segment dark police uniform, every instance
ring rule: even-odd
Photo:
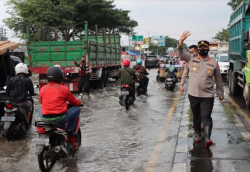
[[[194,56],[188,53],[183,52],[183,47],[179,45],[178,49],[178,53],[181,58],[182,59],[187,62],[188,68],[190,72],[189,75],[189,83],[188,94],[193,114],[193,121],[195,132],[196,134],[200,135],[201,131],[201,120],[202,120],[204,127],[208,126],[208,132],[205,131],[206,137],[206,142],[210,138],[212,126],[213,124],[211,115],[214,103],[214,85],[216,82],[216,90],[219,98],[224,96],[223,84],[219,67],[217,61],[213,60],[208,56],[204,59],[198,56],[199,55]],[[198,43],[198,47],[202,45],[209,46],[209,42],[205,41],[201,41]]]

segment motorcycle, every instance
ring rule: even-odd
[[[34,102],[32,98],[33,97],[28,97],[28,100],[32,102],[32,113],[29,122],[27,122],[26,114],[26,110],[22,107],[17,104],[6,101],[4,109],[5,113],[4,116],[1,117],[1,121],[3,128],[3,130],[2,135],[9,141],[20,138],[22,136],[27,133],[27,132],[29,129],[29,127],[32,123],[32,119],[34,108]]]
[[[79,126],[80,122],[80,118],[78,118],[78,121],[75,129],[74,132],[70,132],[65,129],[65,125],[61,124],[57,122],[49,122],[39,121],[35,122],[35,126],[37,127],[37,131],[40,137],[33,140],[36,144],[36,154],[38,158],[39,167],[41,171],[46,172],[50,171],[53,167],[57,160],[73,155],[78,151],[80,146],[81,146],[81,131]],[[83,106],[85,105],[80,105]]]
[[[167,77],[165,81],[165,88],[169,91],[174,91],[175,85],[176,83],[175,78],[173,78]]]
[[[133,87],[132,89],[131,86],[127,85],[128,84],[124,84],[121,86],[120,99],[120,104],[124,106],[125,106],[126,110],[128,110],[130,105],[133,105],[135,100],[131,94],[132,94]]]
[[[137,93],[137,96],[139,96],[143,94],[146,95],[146,90],[144,85],[144,81],[138,78],[139,73],[136,73],[137,79],[136,81],[135,79],[135,89]]]

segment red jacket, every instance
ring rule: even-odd
[[[57,83],[51,82],[50,83],[42,87],[40,91],[40,99],[42,106],[42,114],[45,115],[54,115],[52,116],[59,114],[57,115],[65,114],[67,111],[67,100],[71,105],[76,106],[81,105],[81,102],[75,98],[75,97],[69,90],[66,86]]]

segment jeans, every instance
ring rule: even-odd
[[[80,107],[76,106],[74,107],[73,107],[69,109],[68,110],[66,113],[64,118],[60,121],[53,121],[55,122],[62,123],[60,124],[66,125],[66,129],[69,130],[75,130],[77,123],[78,119],[80,115],[81,110]],[[39,116],[42,118],[41,108],[39,111]]]
[[[149,79],[146,75],[144,78],[144,85],[146,89],[148,87]]]

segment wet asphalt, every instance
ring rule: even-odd
[[[76,155],[63,160],[57,161],[52,171],[72,172],[76,171],[83,172],[111,172],[126,171],[130,172],[155,171],[171,171],[171,166],[173,161],[182,107],[180,103],[184,96],[180,96],[178,92],[174,93],[166,91],[163,83],[156,83],[156,77],[157,69],[151,69],[149,77],[150,79],[148,90],[148,96],[143,96],[137,97],[134,108],[133,106],[127,111],[118,103],[119,89],[119,82],[110,82],[108,87],[102,89],[92,89],[90,99],[86,96],[82,99],[82,103],[86,105],[81,108],[81,121],[80,126],[82,133],[82,146]],[[32,142],[32,139],[38,137],[34,124],[28,134],[22,139],[7,143],[1,135],[0,142],[1,147],[0,152],[0,171],[20,171],[22,172],[39,171],[37,158],[35,154],[35,146]],[[40,103],[38,97],[34,97],[35,103],[35,112],[33,115],[33,122],[40,120],[37,111],[40,107]],[[35,85],[37,82],[37,74],[31,77]]]
[[[92,89],[90,99],[86,95],[81,102],[86,105],[81,108],[81,121],[80,126],[82,133],[82,145],[78,152],[75,156],[64,159],[57,162],[52,170],[54,172],[150,172],[170,172],[172,163],[177,162],[187,162],[187,171],[194,172],[213,172],[211,171],[242,172],[249,171],[250,167],[250,154],[249,147],[246,143],[241,141],[241,137],[238,131],[225,114],[219,103],[216,103],[213,113],[215,124],[212,137],[217,144],[210,149],[204,149],[204,144],[198,144],[194,145],[191,138],[178,138],[178,130],[188,130],[187,126],[180,128],[181,117],[183,110],[188,109],[187,102],[184,95],[180,95],[178,85],[173,93],[165,90],[164,83],[156,83],[156,77],[157,69],[151,69],[149,77],[150,79],[148,90],[148,96],[143,96],[137,97],[134,108],[133,106],[127,111],[118,103],[119,89],[119,82],[110,82],[108,87],[102,89]],[[1,135],[0,140],[0,171],[26,172],[30,171],[35,172],[39,171],[37,157],[35,154],[35,146],[32,142],[32,139],[38,137],[34,124],[28,134],[22,139],[7,143]],[[186,143],[189,149],[187,153],[175,154],[176,145]],[[40,120],[37,111],[40,107],[40,103],[38,97],[34,97],[35,103],[35,112],[33,118],[33,122]],[[37,75],[33,75],[32,79],[35,85],[37,82]]]

